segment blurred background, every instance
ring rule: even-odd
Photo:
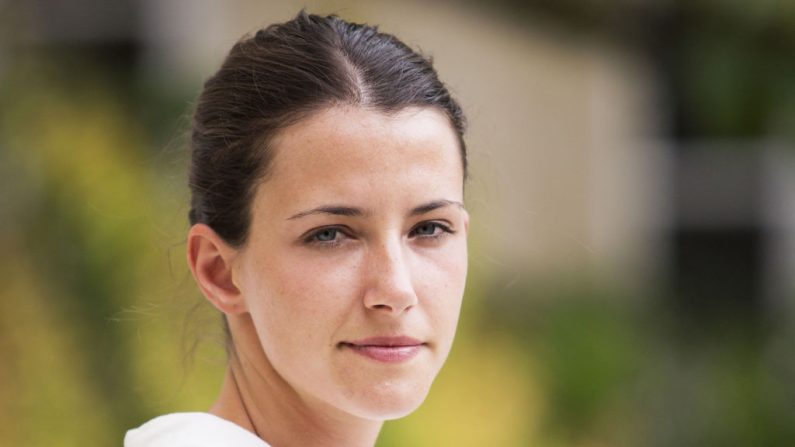
[[[192,101],[240,35],[294,16],[300,8],[375,24],[429,55],[469,115],[472,176],[466,190],[472,219],[470,275],[458,340],[424,407],[407,418],[385,424],[378,446],[782,446],[795,444],[795,58],[795,2],[767,0],[613,1],[542,0],[351,2],[219,0],[0,1],[0,303],[0,444],[10,446],[120,445],[125,430],[165,412],[207,409],[217,395],[225,360],[218,316],[204,303],[187,270],[184,256],[188,206],[186,140]]]

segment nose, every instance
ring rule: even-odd
[[[378,248],[371,249],[367,260],[368,266],[368,286],[364,293],[364,305],[369,309],[397,315],[409,309],[417,304],[417,296],[412,281],[410,269],[405,259],[401,245],[398,241],[381,244]]]

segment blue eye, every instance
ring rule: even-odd
[[[453,231],[448,227],[437,222],[426,222],[419,225],[412,230],[411,234],[418,237],[423,238],[428,238],[435,239],[440,237],[448,233],[453,233]]]
[[[338,230],[333,228],[329,228],[321,230],[313,235],[314,240],[321,242],[328,242],[333,241],[336,237]]]
[[[322,247],[334,247],[343,243],[348,236],[343,229],[332,227],[325,228],[322,228],[309,234],[304,240],[307,245],[314,245]]]
[[[431,223],[427,223],[420,226],[415,229],[415,234],[422,235],[431,235],[435,233],[435,229],[439,227],[435,224]]]

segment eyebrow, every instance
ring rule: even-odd
[[[315,214],[327,214],[350,217],[359,217],[371,214],[371,213],[361,208],[338,205],[325,205],[300,212],[286,219],[292,220]],[[437,209],[448,206],[455,205],[462,209],[465,207],[462,202],[444,199],[439,199],[418,206],[414,208],[409,212],[409,216],[415,216],[425,214]]]
[[[434,210],[448,206],[455,205],[462,209],[465,207],[461,202],[443,199],[432,201],[427,203],[413,208],[409,214],[409,216],[415,216],[425,214]]]

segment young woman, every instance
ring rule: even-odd
[[[369,26],[349,23],[335,16],[323,17],[301,13],[294,20],[268,27],[235,44],[219,71],[205,84],[194,113],[190,181],[192,196],[187,252],[191,271],[203,295],[224,315],[228,338],[229,365],[219,398],[208,412],[163,415],[126,434],[125,447],[275,446],[373,446],[384,420],[403,417],[419,407],[452,346],[466,279],[468,215],[462,202],[466,165],[463,113],[428,61],[395,38]]]

